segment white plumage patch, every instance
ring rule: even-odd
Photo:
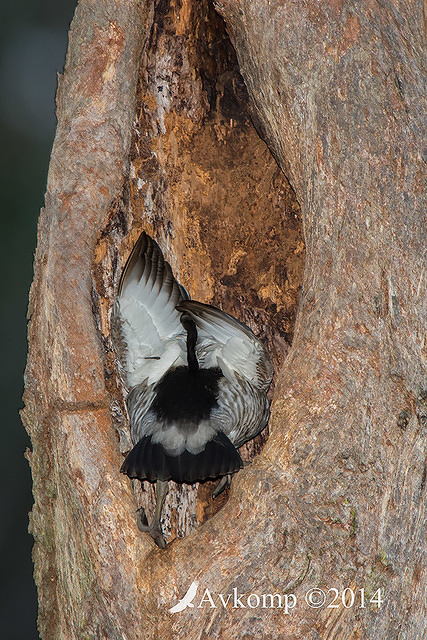
[[[157,443],[162,445],[168,455],[176,456],[182,454],[185,449],[193,455],[199,454],[206,447],[206,442],[212,439],[219,429],[210,421],[201,421],[195,428],[188,431],[182,429],[182,425],[178,424],[168,425],[157,425],[157,429],[153,430],[152,434],[147,432],[143,435],[152,435],[152,442]]]
[[[126,374],[126,384],[131,389],[145,380],[149,384],[153,384],[161,379],[170,368],[186,364],[186,333],[180,321],[181,313],[177,311],[176,306],[187,297],[185,290],[175,281],[169,265],[164,259],[156,244],[145,233],[140,238],[126,265],[119,287],[119,296],[114,309],[114,320],[119,327],[123,344],[118,340],[116,346],[121,364]]]
[[[185,364],[186,360],[185,349],[185,335],[177,312],[178,320],[178,325],[171,322],[162,325],[164,336],[160,335],[152,315],[145,305],[138,300],[124,297],[119,302],[119,310],[123,336],[127,345],[125,367],[127,374],[127,382],[129,387],[133,387],[147,379],[149,385],[159,380],[171,367]],[[169,330],[170,334],[165,333]]]

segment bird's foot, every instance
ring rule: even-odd
[[[162,533],[160,521],[154,519],[149,525],[143,506],[137,510],[137,526],[140,531],[149,533],[158,547],[162,549],[166,548],[167,545]]]
[[[148,527],[149,527],[147,518],[145,512],[145,508],[141,507],[137,509],[137,525],[139,530],[144,532],[148,531]]]
[[[230,486],[231,480],[231,474],[230,474],[223,476],[217,485],[212,494],[213,499],[215,499],[225,488]]]

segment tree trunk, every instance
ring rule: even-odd
[[[41,216],[30,307],[29,350],[23,418],[34,447],[29,457],[33,474],[35,503],[31,517],[36,578],[40,603],[39,628],[43,639],[100,638],[281,638],[422,639],[426,623],[425,509],[427,398],[425,325],[425,205],[423,201],[425,90],[422,8],[400,2],[224,1],[215,5],[226,25],[207,1],[153,2],[80,0],[71,29],[67,64],[58,89],[58,126],[50,167],[45,207]],[[108,331],[111,303],[124,262],[141,228],[156,236],[177,276],[195,298],[221,306],[249,324],[268,344],[277,366],[269,437],[244,452],[254,462],[234,477],[228,500],[215,515],[207,486],[174,488],[168,501],[165,523],[170,543],[163,552],[135,526],[135,507],[153,500],[146,486],[142,492],[118,473],[129,440],[123,396]],[[178,613],[169,612],[195,580],[199,586],[191,606]]]

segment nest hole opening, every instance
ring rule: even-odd
[[[142,229],[157,239],[177,278],[187,289],[193,298],[219,307],[247,324],[267,344],[277,372],[291,345],[304,267],[305,249],[300,209],[292,188],[254,124],[247,90],[239,70],[238,60],[222,18],[216,13],[210,0],[161,0],[156,2],[151,33],[143,53],[139,76],[136,114],[131,142],[130,175],[123,200],[113,216],[117,224],[109,224],[116,229],[115,240],[126,237],[125,246],[130,250]],[[213,502],[211,495],[216,482],[206,482],[192,487],[171,484],[163,514],[163,528],[167,541],[186,535],[213,515],[227,502],[228,490]],[[151,515],[155,502],[154,489],[147,481],[142,488],[135,482],[137,503]],[[268,427],[262,434],[242,448],[242,457],[249,462],[261,451],[268,434]]]

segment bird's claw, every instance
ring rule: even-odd
[[[149,533],[158,547],[162,549],[166,548],[167,545],[162,533],[161,528],[160,522],[154,520],[149,524],[143,507],[140,507],[137,511],[137,524],[138,528],[141,532],[145,532]]]
[[[231,480],[231,475],[229,474],[224,476],[223,476],[218,483],[212,494],[212,498],[215,499],[225,488],[230,486]]]
[[[147,518],[145,513],[145,509],[141,506],[137,511],[137,525],[139,530],[144,532],[148,531],[149,527]]]
[[[160,528],[154,528],[150,530],[149,531],[149,532],[155,543],[159,548],[164,549],[165,549],[167,545]]]

